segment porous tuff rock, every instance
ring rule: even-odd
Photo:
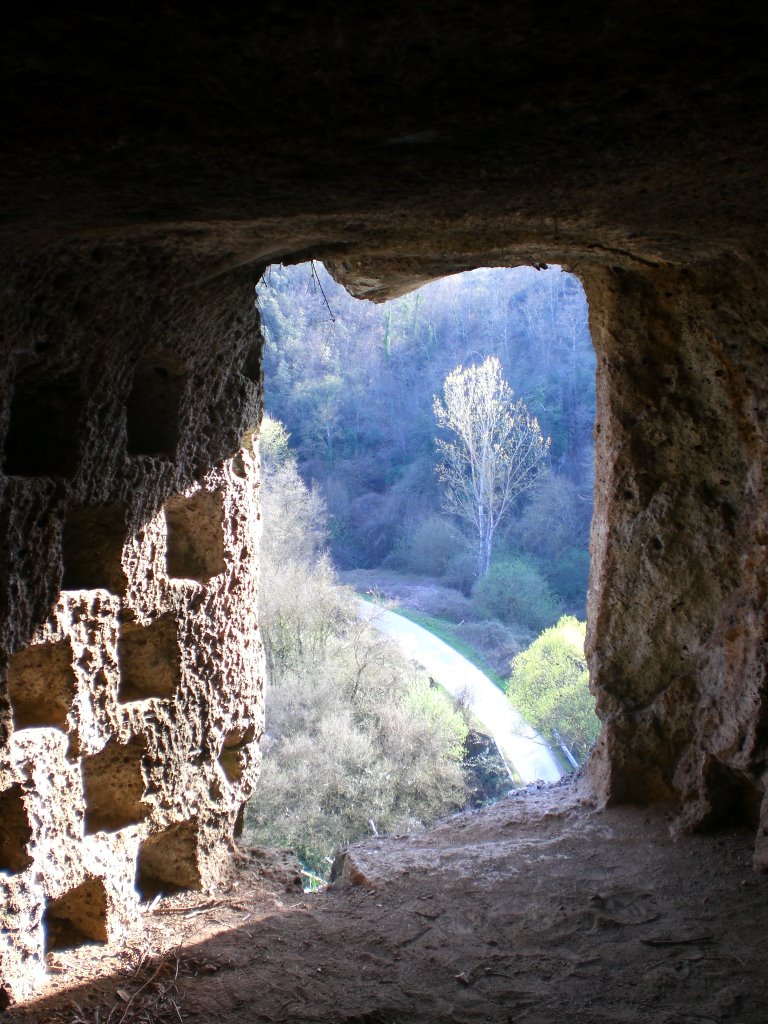
[[[3,516],[6,532],[0,611],[7,679],[2,692],[4,737],[0,767],[0,868],[4,898],[0,978],[15,998],[29,994],[39,982],[46,948],[117,939],[140,899],[171,887],[205,887],[215,881],[241,808],[255,783],[262,727],[262,651],[255,617],[258,537],[257,458],[247,450],[232,455],[245,428],[256,423],[260,405],[259,367],[252,357],[258,329],[247,279],[210,290],[185,269],[158,273],[152,259],[141,251],[118,257],[90,249],[25,263],[7,272],[19,298],[5,358]]]
[[[603,730],[590,767],[594,783],[607,801],[676,799],[682,807],[679,827],[757,824],[768,752],[767,621],[766,490],[768,343],[764,273],[750,262],[736,258],[682,270],[597,272],[587,276],[593,336],[598,359],[598,410],[596,426],[596,502],[592,534],[592,569],[588,613],[588,655]]]

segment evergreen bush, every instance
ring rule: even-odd
[[[488,574],[477,582],[472,592],[478,611],[490,618],[497,618],[504,623],[522,625],[535,630],[540,630],[555,623],[562,610],[560,601],[550,588],[545,578],[531,561],[521,556],[492,564]]]

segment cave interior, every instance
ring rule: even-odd
[[[768,380],[765,11],[757,4],[538,4],[394,3],[364,12],[321,3],[312,18],[278,0],[203,13],[170,1],[143,13],[71,5],[54,13],[15,12],[0,40],[3,52],[2,383],[0,409],[3,557],[0,572],[0,881],[6,922],[0,940],[0,980],[7,999],[24,999],[40,986],[45,954],[65,935],[118,944],[138,898],[172,883],[194,889],[213,884],[258,773],[258,740],[263,728],[263,658],[255,615],[258,551],[257,460],[239,445],[261,409],[260,336],[252,289],[268,263],[319,259],[354,296],[382,300],[447,274],[483,266],[559,263],[585,283],[597,361],[596,481],[587,641],[591,682],[603,728],[584,781],[597,803],[668,806],[675,831],[744,827],[754,835],[754,869],[768,872],[767,501]],[[225,770],[232,736],[240,737],[237,770]]]

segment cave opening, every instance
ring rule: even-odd
[[[193,1016],[304,1017],[343,1021],[529,1018],[765,1021],[768,906],[764,881],[751,875],[749,843],[731,834],[666,843],[667,827],[724,827],[760,816],[753,863],[768,872],[766,483],[768,346],[765,279],[766,165],[765,11],[762,6],[689,3],[669,5],[445,5],[330,8],[314,18],[282,3],[209,13],[181,4],[160,4],[145,18],[124,7],[64,10],[45,17],[26,4],[3,33],[6,115],[3,314],[4,564],[0,572],[1,664],[32,645],[71,639],[78,695],[66,712],[70,679],[51,663],[54,708],[23,707],[28,665],[18,662],[16,704],[0,693],[1,793],[16,785],[0,820],[18,820],[0,877],[9,898],[0,933],[0,1009],[43,953],[39,919],[47,902],[106,869],[110,899],[125,906],[137,843],[194,816],[201,867],[225,839],[256,770],[221,754],[249,710],[262,714],[258,635],[240,609],[255,606],[256,585],[186,557],[165,562],[168,496],[224,487],[226,501],[259,473],[254,457],[242,457],[243,481],[232,480],[231,457],[260,400],[258,352],[246,353],[252,278],[268,260],[322,255],[356,294],[385,295],[460,267],[561,259],[585,273],[600,367],[599,429],[587,650],[603,728],[583,782],[597,808],[568,813],[543,794],[534,826],[517,801],[463,819],[451,835],[463,856],[441,859],[425,834],[422,870],[405,862],[377,892],[351,895],[367,926],[329,939],[309,913],[291,915],[299,940],[290,947],[273,922],[241,921],[243,949],[197,960],[223,969],[187,987]],[[295,443],[316,409],[324,416],[305,456],[333,468],[332,485],[316,491],[333,513],[331,539],[348,572],[376,572],[389,555],[407,565],[441,540],[446,565],[459,577],[463,544],[419,516],[439,487],[427,466],[403,472],[408,411],[393,389],[383,417],[374,401],[361,405],[360,429],[340,431],[333,399],[347,396],[320,361],[314,384],[293,395]],[[147,730],[151,815],[123,830],[83,834],[79,764],[66,760],[61,721],[69,721],[85,757]],[[174,610],[184,651],[180,686],[143,677],[119,691],[120,623],[149,623]],[[314,722],[328,757],[298,779],[294,792],[315,794],[335,751],[367,782],[365,751],[343,709],[313,684],[295,706]],[[72,507],[126,501],[125,586],[111,542],[98,561],[116,574],[87,570],[89,523]],[[323,620],[301,634],[316,685],[328,676]],[[254,557],[226,508],[224,562],[250,568]],[[165,389],[178,367],[148,360],[132,378],[141,351],[179,353],[185,384]],[[371,660],[362,644],[350,649],[342,678],[352,691]],[[286,568],[263,598],[268,606],[304,583]],[[341,784],[320,794],[326,810],[349,806],[357,791]],[[285,507],[317,509],[284,470]],[[385,673],[364,714],[396,704]],[[346,450],[356,448],[361,492],[341,472]],[[394,443],[371,450],[364,432],[383,423]],[[435,695],[414,678],[408,700],[429,710]],[[391,332],[381,362],[407,377]],[[330,604],[330,569],[311,593],[318,610]],[[126,1015],[112,984],[101,1017]],[[391,514],[396,501],[413,513],[404,532]],[[286,651],[297,622],[287,614],[280,623]],[[75,511],[64,539],[65,590],[60,592],[63,523]],[[254,955],[264,963],[261,975],[239,972]],[[559,580],[583,571],[575,555]]]
[[[331,857],[327,835],[329,820],[360,836],[404,829],[463,803],[476,807],[538,777],[553,781],[583,763],[598,733],[584,650],[589,531],[592,511],[596,360],[589,329],[586,297],[579,279],[557,267],[480,270],[452,276],[380,305],[354,299],[318,264],[269,267],[256,291],[264,335],[265,418],[260,437],[263,512],[261,624],[271,679],[262,780],[246,817],[246,838],[297,847],[311,875],[326,876]],[[461,370],[463,397],[480,389],[470,374],[495,365],[492,400],[508,418],[516,488],[493,527],[490,563],[478,569],[477,508],[463,510],[445,500],[445,475],[438,470],[449,433],[436,413],[439,402],[448,403],[448,382]],[[398,723],[400,749],[373,739],[378,753],[369,763],[359,754],[361,717],[377,722],[370,735],[394,731],[386,715],[365,705],[376,689],[389,690],[391,707],[411,703],[427,721],[447,696],[454,719],[454,748],[463,750],[458,774],[414,751],[414,715]],[[368,775],[375,776],[389,760],[411,765],[407,811],[398,821],[378,793],[352,827],[346,809]],[[460,683],[432,661],[426,648],[413,653],[423,627],[429,642],[446,642],[452,654],[467,655]],[[343,636],[334,620],[366,624],[346,653],[329,655],[327,638]],[[308,722],[301,690],[311,682],[318,717]],[[545,456],[531,467],[519,453],[539,443]],[[420,664],[428,690],[419,694],[410,657]],[[280,804],[284,793],[307,792],[308,800]],[[502,468],[490,492],[494,501],[505,482]],[[491,690],[481,718],[478,686]],[[391,658],[382,654],[388,638],[396,640]],[[325,833],[325,850],[311,837]]]

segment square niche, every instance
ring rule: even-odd
[[[150,899],[159,893],[171,893],[186,889],[198,890],[202,887],[198,847],[199,839],[197,822],[192,819],[172,824],[162,831],[149,837],[140,844],[137,865],[136,887],[143,900]]]
[[[121,624],[118,642],[118,659],[120,670],[120,680],[118,692],[119,701],[126,702],[156,698],[171,698],[175,694],[181,678],[181,653],[178,642],[176,616],[172,613],[166,613],[147,626],[129,622]]]
[[[175,458],[180,438],[180,412],[186,384],[186,365],[172,353],[147,354],[136,367],[126,410],[127,444],[128,454],[134,456],[148,455],[169,459]]]
[[[14,381],[8,429],[5,440],[3,470],[7,475],[26,477],[70,477],[74,475],[79,461],[82,436],[82,413],[83,399],[80,380],[74,375],[49,378],[34,369],[19,371]]]
[[[225,571],[223,523],[223,496],[220,491],[210,492],[202,490],[189,497],[180,496],[172,498],[166,503],[165,510],[167,525],[167,571],[171,578],[190,579],[203,583]]]
[[[73,653],[68,639],[51,644],[34,644],[10,656],[7,677],[8,692],[12,707],[14,728],[18,730],[37,727],[54,727],[66,732],[68,715],[76,693],[76,679],[73,668]]]
[[[106,943],[108,939],[107,915],[108,909],[108,897],[103,879],[99,877],[88,877],[79,885],[71,889],[60,897],[49,901],[43,916],[46,951],[72,949],[91,943]]]
[[[98,505],[75,505],[68,510],[64,525],[62,543],[63,574],[62,589],[72,591],[102,589],[119,596],[125,593],[127,581],[122,564],[122,553],[126,535],[126,523],[125,506],[121,503]]]
[[[143,821],[148,815],[150,808],[142,799],[146,788],[142,769],[145,750],[144,740],[136,740],[125,745],[112,740],[102,751],[82,758],[82,771],[85,805],[85,834],[92,834],[100,831],[113,832]]]

